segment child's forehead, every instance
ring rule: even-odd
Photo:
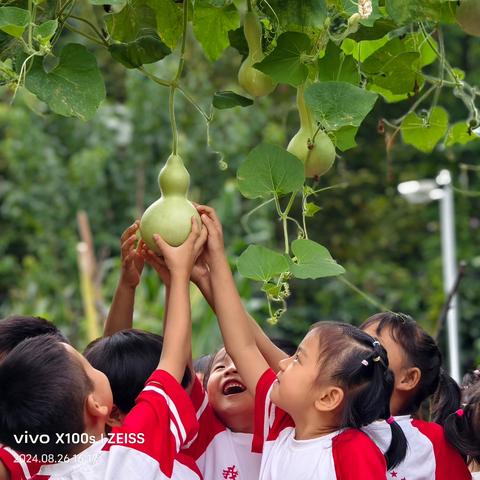
[[[216,364],[220,362],[227,361],[231,361],[231,359],[223,346],[215,355],[212,364]]]

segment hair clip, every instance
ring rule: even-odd
[[[464,410],[463,409],[459,409],[455,412],[457,416],[462,417],[463,417],[464,413]]]
[[[361,361],[362,365],[367,366],[369,365],[369,362],[365,359],[364,359]]]
[[[375,357],[373,359],[374,362],[378,362],[381,361],[381,357],[379,356]]]
[[[372,347],[379,346],[381,345],[379,341],[377,340],[375,340],[372,345],[374,346]]]
[[[386,420],[387,424],[391,425],[392,424],[396,421],[395,420],[393,416],[391,416],[387,419]]]

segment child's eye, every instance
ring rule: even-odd
[[[294,362],[298,362],[299,361],[299,357],[298,354],[295,354],[293,358]]]
[[[222,365],[217,365],[214,369],[214,371],[221,370],[219,369],[223,369],[226,368]]]

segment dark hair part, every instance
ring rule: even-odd
[[[93,386],[83,367],[55,336],[44,335],[24,340],[11,351],[0,365],[0,442],[18,451],[32,455],[53,454],[71,454],[77,446],[67,442],[65,438],[63,443],[57,440],[57,434],[84,434],[84,409],[85,401]],[[31,437],[22,436],[26,431]]]
[[[107,377],[111,386],[114,404],[124,413],[128,413],[135,405],[135,400],[142,390],[146,382],[158,365],[163,345],[163,337],[149,332],[135,329],[120,330],[113,335],[96,339],[85,348],[84,355],[93,367],[103,372]],[[188,367],[181,382],[184,388],[190,384],[192,377]]]
[[[202,382],[204,390],[207,391],[208,382],[211,374],[215,359],[220,352],[220,351],[225,349],[226,348],[222,345],[219,349],[209,355],[209,360],[207,366],[206,366],[203,378],[203,382]]]
[[[471,390],[468,403],[460,410],[447,417],[444,423],[444,429],[446,437],[451,444],[466,458],[469,463],[475,462],[480,464],[480,384],[477,383]]]
[[[388,330],[393,340],[399,344],[405,353],[408,361],[411,366],[419,368],[421,373],[421,378],[409,405],[399,414],[415,414],[420,408],[423,402],[433,395],[432,408],[432,420],[442,425],[447,416],[458,408],[460,401],[460,390],[457,384],[442,368],[442,355],[435,340],[425,331],[409,316],[401,313],[383,312],[371,316],[360,326],[362,330],[373,326],[377,335],[381,335],[384,330]]]
[[[345,398],[345,404],[342,417],[341,428],[351,427],[359,429],[379,419],[390,420],[390,399],[394,385],[394,377],[392,372],[388,367],[388,358],[385,349],[372,336],[349,324],[330,322],[320,322],[312,326],[312,330],[319,336],[319,360],[322,366],[322,372],[328,372],[333,380],[337,381],[339,386],[344,390]],[[389,423],[392,435],[391,443],[385,454],[388,469],[393,468],[405,459],[407,448],[407,441],[401,428],[395,421]]]
[[[35,316],[29,316],[13,315],[0,320],[0,357],[4,356],[25,339],[47,334],[55,337],[60,341],[66,343],[70,343],[55,325],[49,321],[43,318]]]

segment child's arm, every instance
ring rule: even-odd
[[[208,231],[208,240],[205,254],[211,274],[211,281],[215,307],[219,324],[227,351],[232,358],[241,376],[250,392],[254,394],[259,379],[268,367],[267,363],[257,347],[254,334],[249,317],[242,304],[224,251],[222,227],[213,209],[205,206],[198,207],[202,220]]]
[[[104,336],[111,335],[118,331],[125,329],[132,328],[135,292],[140,279],[144,264],[144,260],[140,253],[142,241],[136,250],[135,245],[137,240],[136,233],[139,227],[138,219],[134,224],[127,228],[123,233],[121,237],[121,255],[122,263],[121,274],[104,327]]]
[[[171,247],[157,235],[154,236],[155,241],[163,256],[170,273],[170,289],[168,301],[168,309],[165,321],[164,340],[162,352],[158,368],[168,372],[181,382],[187,364],[191,355],[191,322],[189,288],[190,277],[193,266],[206,240],[207,232],[203,227],[201,232],[196,221],[192,218],[192,232],[184,243],[178,247]]]

